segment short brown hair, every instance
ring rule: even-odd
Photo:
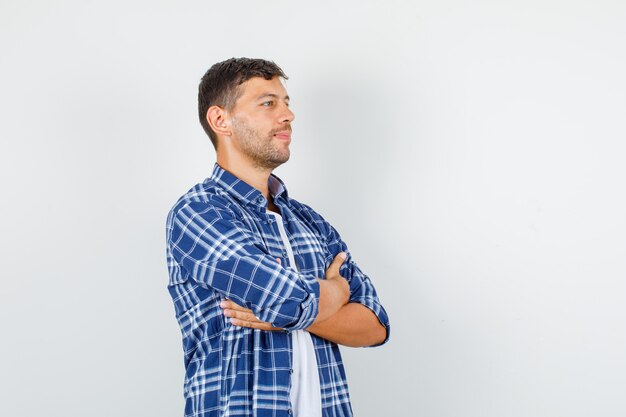
[[[230,59],[214,64],[203,76],[199,85],[198,98],[198,108],[200,123],[212,142],[215,149],[217,149],[217,136],[205,118],[209,107],[215,105],[230,111],[234,106],[241,93],[238,87],[248,80],[254,77],[262,77],[268,81],[277,76],[283,79],[288,78],[279,66],[273,62],[261,59],[239,58],[230,58]]]

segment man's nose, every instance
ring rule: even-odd
[[[295,119],[295,115],[291,109],[285,104],[283,104],[283,110],[280,117],[281,122],[286,122],[290,123],[291,122]]]

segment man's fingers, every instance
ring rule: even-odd
[[[230,319],[230,323],[236,326],[264,330],[272,331],[283,330],[273,326],[269,323],[260,321],[254,314],[252,311],[241,306],[231,300],[225,299],[220,302],[220,306],[223,310],[224,316]]]
[[[242,311],[248,312],[252,312],[251,310],[241,306],[231,300],[225,299],[220,302],[220,307],[223,309],[228,309]]]
[[[236,326],[262,330],[273,331],[278,331],[283,329],[272,326],[270,323],[255,321],[248,321],[234,318],[230,320],[232,325]]]
[[[340,275],[339,270],[341,266],[345,260],[347,256],[345,252],[339,252],[341,253],[337,254],[331,263],[326,271],[325,276],[327,278],[331,278],[329,277]]]
[[[226,317],[239,319],[250,322],[260,322],[260,320],[250,311],[244,311],[229,309],[225,309],[224,312],[224,316]]]

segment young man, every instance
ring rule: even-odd
[[[168,288],[173,299],[177,318],[182,330],[186,373],[184,392],[186,400],[185,417],[242,416],[326,417],[352,416],[345,374],[337,344],[352,346],[373,346],[387,342],[389,334],[388,318],[371,282],[353,261],[338,232],[310,207],[290,197],[283,181],[271,172],[289,159],[293,115],[282,79],[288,78],[275,63],[259,59],[235,58],[211,66],[199,85],[199,120],[216,148],[217,160],[211,176],[191,189],[174,205],[167,218],[167,259],[170,279]]]

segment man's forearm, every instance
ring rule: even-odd
[[[325,320],[317,321],[306,330],[318,336],[338,344],[354,347],[370,346],[382,343],[386,337],[386,329],[380,322],[374,313],[370,309],[359,303],[350,303],[343,306],[333,315]]]

